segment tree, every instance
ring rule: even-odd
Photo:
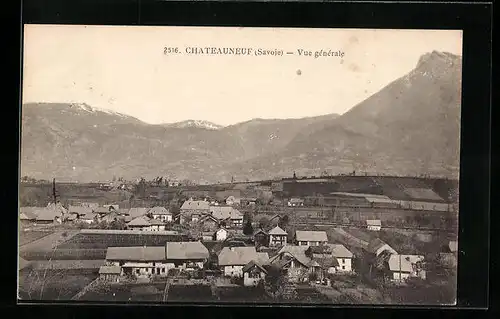
[[[287,279],[285,275],[281,269],[273,265],[266,268],[267,274],[263,283],[263,287],[266,294],[276,301],[291,300],[296,299],[297,295],[296,291],[289,281]]]
[[[279,227],[283,229],[287,227],[289,223],[289,216],[287,215],[285,215],[281,217],[279,223]]]
[[[252,224],[251,219],[247,219],[245,224],[243,228],[243,232],[245,235],[249,235],[253,234],[253,228]]]
[[[266,217],[264,217],[259,220],[259,226],[261,229],[265,229],[269,227],[270,222],[268,218]]]

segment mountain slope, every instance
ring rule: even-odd
[[[290,176],[294,170],[299,174],[317,175],[326,170],[330,173],[357,171],[397,174],[414,174],[429,173],[457,177],[460,123],[461,58],[447,53],[432,52],[421,57],[416,68],[340,116],[334,114],[300,119],[257,119],[225,127],[219,127],[203,121],[189,121],[165,125],[151,125],[129,116],[80,104],[23,104],[22,117],[21,174],[37,178],[86,181],[110,179],[114,176],[129,179],[163,176],[209,182],[229,181],[233,175],[238,180],[249,178],[253,179],[274,177],[280,175]]]
[[[255,174],[264,174],[270,164],[274,163],[274,171],[289,175],[294,170],[310,174],[318,174],[326,168],[338,171],[362,170],[371,172],[405,174],[443,174],[457,178],[459,163],[460,103],[461,95],[461,57],[446,53],[432,52],[421,57],[415,69],[403,77],[393,82],[380,91],[359,104],[321,129],[299,134],[280,152],[258,159],[239,164],[234,170],[241,174],[248,168]]]

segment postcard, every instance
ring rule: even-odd
[[[18,295],[21,302],[72,301],[217,304],[221,303],[359,305],[455,305],[457,286],[458,216],[462,55],[462,31],[455,30],[339,29],[225,27],[55,25],[24,25],[19,194],[19,254]]]

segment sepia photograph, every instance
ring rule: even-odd
[[[457,304],[457,284],[462,70],[462,30],[449,30],[145,26],[125,26],[25,24],[23,32],[18,229],[18,302],[62,302],[234,304],[394,305],[449,306]]]

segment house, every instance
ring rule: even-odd
[[[19,218],[22,222],[36,222],[36,220],[37,216],[36,216],[35,212],[31,211],[20,211]]]
[[[287,245],[282,247],[278,254],[271,258],[270,258],[268,263],[277,267],[285,273],[289,281],[297,283],[300,282],[307,282],[309,279],[309,275],[313,274],[317,275],[320,280],[323,276],[323,268],[318,262],[306,255],[306,250],[310,247],[306,246],[297,246]]]
[[[304,206],[304,200],[299,198],[291,198],[287,203],[289,207],[297,207]]]
[[[347,249],[344,245],[340,244],[328,244],[331,248],[331,255],[335,258],[336,258],[338,263],[338,267],[335,269],[339,272],[351,272],[353,271],[352,266],[352,260],[354,256],[352,252]]]
[[[253,235],[254,241],[257,247],[267,245],[269,244],[268,234],[263,229],[259,229],[255,231]]]
[[[76,206],[70,205],[68,210],[68,214],[72,216],[74,216],[75,217],[70,219],[76,220],[80,219],[80,217],[87,215],[85,214],[90,214],[94,211],[92,210],[97,208],[98,207],[90,208],[91,207]]]
[[[231,206],[240,205],[241,203],[241,199],[238,197],[236,197],[232,195],[230,196],[228,196],[225,200],[226,205]]]
[[[228,235],[228,230],[223,227],[220,227],[215,233],[213,236],[215,241],[223,241],[227,239]]]
[[[148,214],[152,216],[153,219],[162,220],[160,221],[167,222],[172,222],[173,216],[173,215],[169,210],[164,207],[159,206],[155,206],[148,211]]]
[[[166,276],[168,272],[166,262],[166,250],[164,246],[152,247],[142,246],[136,247],[108,247],[106,255],[106,266],[117,266],[121,267],[121,274],[129,276],[141,278],[150,277],[153,275]]]
[[[47,224],[58,223],[62,223],[62,219],[63,215],[60,211],[46,208],[38,210],[33,213],[36,214],[36,221],[34,221],[38,224]]]
[[[260,264],[253,260],[248,263],[242,268],[243,276],[243,285],[246,286],[257,286],[261,280],[264,280],[266,275],[267,275],[267,270],[260,265]]]
[[[369,230],[376,231],[380,231],[381,229],[381,221],[379,220],[366,220],[367,225],[367,229]]]
[[[439,253],[437,261],[440,266],[446,269],[456,269],[457,265],[457,257],[455,253],[448,253],[444,252],[446,253]]]
[[[122,276],[122,268],[119,266],[112,266],[104,265],[99,268],[99,278],[104,281],[111,282],[119,282],[120,277]]]
[[[295,241],[298,246],[317,246],[322,245],[327,243],[328,241],[327,235],[325,231],[301,231],[297,230],[295,233]]]
[[[287,241],[288,233],[282,229],[278,226],[276,226],[268,232],[269,240],[269,247],[273,247],[286,245]]]
[[[378,238],[377,238],[372,241],[371,241],[366,250],[370,253],[376,255],[374,256],[379,256],[382,252],[387,250],[388,251],[392,254],[397,254],[397,252],[391,247],[389,245]]]
[[[243,227],[243,215],[238,210],[233,207],[229,206],[212,206],[208,208],[211,214],[211,215],[221,222],[225,222],[227,227]]]
[[[221,251],[218,256],[218,265],[225,276],[238,277],[243,277],[243,267],[247,265],[252,260],[256,261],[260,260],[255,247],[224,247]]]
[[[352,262],[353,254],[344,246],[340,244],[328,244],[321,246],[310,246],[306,251],[306,256],[313,259],[319,263],[328,273],[346,272],[352,272]]]
[[[206,214],[207,215],[203,215],[198,221],[198,225],[200,225],[203,231],[216,231],[219,227],[219,220],[218,220],[214,217],[212,215]]]
[[[199,241],[194,242],[166,242],[166,260],[168,268],[174,268],[188,270],[192,270],[203,269],[203,268],[209,257],[209,250]]]
[[[189,216],[195,213],[201,214],[205,213],[209,213],[210,209],[209,203],[206,201],[202,201],[189,199],[183,203],[180,209],[180,212],[185,213]]]
[[[390,275],[392,281],[404,281],[408,279],[412,273],[413,269],[411,262],[400,255],[396,254],[391,254],[388,261],[388,267]]]
[[[82,215],[78,218],[81,222],[89,224],[96,223],[100,222],[100,218],[99,214],[98,214],[91,212],[83,215]]]
[[[165,230],[165,223],[160,220],[152,219],[146,216],[140,216],[136,218],[135,218],[126,224],[128,229],[145,231],[161,231]]]

